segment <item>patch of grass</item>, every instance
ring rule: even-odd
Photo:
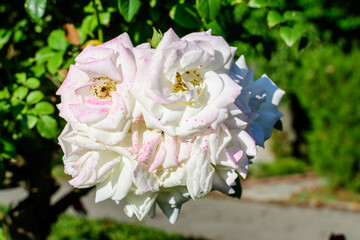
[[[100,220],[89,219],[65,214],[62,214],[53,226],[48,240],[93,240],[97,239],[106,240],[154,240],[152,239],[161,240],[206,240],[203,238],[197,238],[187,237],[173,233],[166,233],[160,230],[153,229],[148,227],[124,223],[119,223],[115,221],[106,219]],[[9,206],[0,205],[0,240],[11,240],[8,233],[8,230],[4,224],[4,217],[9,210]]]
[[[304,173],[308,171],[309,169],[308,165],[303,161],[300,159],[294,158],[288,157],[290,158],[279,158],[272,162],[265,162],[255,163],[249,167],[249,177],[260,178],[278,176],[282,176],[286,175]]]
[[[166,233],[162,231],[146,227],[124,223],[118,223],[114,221],[105,219],[103,220],[98,220],[86,219],[69,215],[62,214],[56,224],[53,225],[51,233],[48,240],[81,240],[98,239],[121,240],[148,240],[152,239],[161,240],[188,240],[195,239],[186,237],[173,233]]]

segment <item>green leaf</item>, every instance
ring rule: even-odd
[[[29,90],[28,88],[24,86],[21,86],[17,88],[16,89],[13,93],[13,97],[20,99],[20,100],[25,98],[27,95]]]
[[[233,12],[234,22],[240,24],[243,19],[246,15],[249,10],[248,6],[244,3],[239,4],[235,5]]]
[[[0,156],[3,157],[10,158],[14,156],[16,152],[16,149],[14,144],[0,137]]]
[[[30,71],[32,71],[35,77],[41,77],[44,73],[45,75],[46,70],[44,65],[37,65],[30,67]]]
[[[214,20],[210,22],[211,23],[206,24],[206,28],[211,29],[212,34],[221,36],[225,36],[225,34],[222,27],[221,27],[217,21],[218,20]]]
[[[199,27],[199,23],[197,18],[197,14],[194,11],[184,4],[177,4],[172,8],[170,12],[170,16],[176,23],[185,28],[197,28]]]
[[[23,125],[27,127],[28,129],[32,129],[36,125],[38,118],[35,116],[31,114],[28,114],[24,116],[22,120]]]
[[[41,91],[37,90],[35,91],[30,92],[26,99],[27,104],[30,104],[31,105],[36,103],[42,100],[44,96],[44,95]]]
[[[110,21],[111,17],[111,16],[110,12],[101,12],[103,13],[99,13],[99,18],[101,25],[108,25]]]
[[[196,0],[196,8],[199,14],[206,22],[214,20],[218,14],[220,10],[221,6],[221,1],[219,0]]]
[[[57,122],[56,121],[53,117],[45,115],[46,116],[40,116],[36,125],[37,130],[42,137],[49,139],[53,138],[57,136],[58,128]]]
[[[83,43],[86,39],[86,38],[88,34],[91,38],[95,38],[95,36],[93,33],[96,28],[98,25],[97,21],[96,16],[95,14],[91,15],[86,16],[82,22],[79,33],[80,35],[81,43]]]
[[[5,46],[10,39],[11,36],[13,32],[13,30],[9,29],[0,29],[0,50]]]
[[[25,72],[20,72],[22,73],[17,73],[15,74],[16,82],[20,84],[24,84],[26,80],[27,77]]]
[[[118,8],[120,13],[124,18],[127,22],[130,22],[139,10],[139,9],[141,5],[141,1],[139,0],[118,0]]]
[[[26,39],[27,37],[21,29],[19,29],[15,31],[13,36],[13,40],[15,43],[19,43],[21,41]]]
[[[266,0],[250,0],[248,4],[249,7],[256,8],[262,8],[268,6],[268,4]]]
[[[47,40],[49,47],[55,50],[66,50],[69,44],[66,39],[65,36],[65,32],[61,29],[56,29],[58,30],[53,30],[50,34]]]
[[[238,176],[235,181],[236,185],[231,187],[234,189],[235,193],[229,195],[229,196],[240,199],[242,194],[242,188],[240,180],[240,176],[241,177],[239,173],[236,170],[236,172]]]
[[[159,29],[159,31],[155,29],[157,28],[153,27],[153,35],[151,41],[150,39],[150,44],[152,48],[156,48],[159,43],[163,37],[163,35]]]
[[[40,81],[36,78],[32,78],[34,77],[27,79],[25,83],[26,86],[31,89],[35,89],[39,87],[40,85]]]
[[[283,121],[279,120],[275,123],[274,128],[278,130],[283,131],[283,127],[282,122]]]
[[[282,26],[280,29],[280,37],[284,40],[287,45],[287,46],[291,47],[294,43],[302,37],[302,32],[301,30],[297,28],[293,28],[286,26]]]
[[[268,13],[267,17],[267,21],[269,28],[271,28],[284,21],[284,17],[283,19],[282,15],[277,12],[273,10],[270,10]]]
[[[63,61],[63,58],[64,52],[62,51],[58,52],[57,52],[52,56],[54,57],[49,58],[48,62],[47,63],[47,67],[48,71],[52,74],[55,74],[57,70],[61,65]]]
[[[34,108],[35,112],[40,115],[45,114],[43,115],[48,115],[54,113],[55,109],[54,107],[51,103],[44,101],[37,103]]]
[[[41,65],[45,63],[50,58],[53,56],[54,56],[55,52],[49,47],[43,47],[37,51],[35,55],[35,59],[38,65]]]
[[[299,11],[287,11],[285,12],[284,12],[283,16],[285,20],[290,21],[302,21],[304,18],[303,13]]]
[[[26,0],[25,3],[25,7],[26,11],[32,20],[37,21],[43,17],[44,16],[47,3],[47,0]]]

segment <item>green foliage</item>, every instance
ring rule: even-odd
[[[291,158],[278,158],[274,160],[276,161],[270,162],[259,162],[254,165],[251,166],[249,175],[252,177],[259,178],[269,177],[276,176],[281,176],[302,173],[307,172],[309,168],[306,163],[305,164],[303,160],[289,157]]]
[[[196,8],[200,16],[207,22],[214,20],[218,14],[220,10],[221,6],[221,1],[219,0],[196,0]]]
[[[56,137],[57,135],[58,127],[57,122],[53,117],[45,115],[46,116],[40,116],[39,120],[37,122],[36,127],[38,131],[42,137],[50,139]]]
[[[124,18],[127,22],[131,22],[131,21],[139,10],[139,9],[141,5],[141,1],[139,0],[118,0],[118,5],[119,11]]]
[[[295,94],[310,119],[310,127],[306,134],[308,154],[312,165],[318,173],[328,176],[335,186],[349,187],[359,192],[360,188],[360,149],[356,146],[360,140],[360,109],[357,103],[360,102],[360,94],[358,90],[360,71],[356,63],[360,56],[360,51],[358,44],[354,44],[351,53],[344,53],[341,46],[329,43],[319,46],[313,46],[298,56],[295,53],[282,48],[274,55],[270,61],[261,63],[260,72],[267,72],[286,91],[285,100],[290,101],[286,98],[291,94]]]
[[[288,26],[282,26],[280,29],[280,37],[284,40],[286,44],[290,47],[297,41],[301,39],[302,35],[302,33],[300,29],[287,27]]]
[[[284,21],[284,20],[283,16],[276,11],[272,10],[271,9],[268,13],[267,17],[267,21],[269,28],[273,27]]]
[[[161,231],[142,226],[123,223],[119,223],[109,220],[89,220],[77,217],[66,215],[62,215],[54,226],[48,239],[53,240],[78,239],[79,240],[96,239],[131,240],[141,240],[150,239],[165,240],[169,239],[180,240],[190,239],[180,235],[169,233],[165,233]]]
[[[47,0],[26,0],[25,3],[25,8],[32,20],[37,21],[43,17],[44,16],[47,3]]]
[[[182,27],[187,28],[198,28],[200,24],[199,23],[196,12],[194,10],[190,5],[186,4],[177,4],[171,9],[170,13],[170,17],[178,24]]]

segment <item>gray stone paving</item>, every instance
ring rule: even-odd
[[[272,188],[276,192],[285,192],[290,190],[294,190],[294,185],[291,189],[291,183],[286,187],[266,187],[269,189],[261,191],[262,186],[256,186],[244,189],[244,195],[246,199],[238,200],[225,197],[219,197],[213,194],[206,198],[194,201],[190,201],[184,205],[179,219],[177,223],[173,225],[169,223],[164,215],[157,209],[157,216],[153,219],[147,217],[141,223],[136,219],[127,217],[122,210],[123,204],[118,205],[114,202],[109,200],[96,204],[94,203],[95,193],[93,191],[82,199],[90,218],[111,218],[119,221],[130,222],[136,224],[142,224],[164,230],[168,232],[176,232],[190,236],[203,236],[209,239],[216,240],[231,240],[235,239],[248,240],[266,240],[270,239],[279,240],[327,240],[331,233],[341,233],[345,234],[347,240],[356,240],[360,239],[360,214],[351,212],[334,210],[325,208],[321,209],[295,207],[264,203],[256,203],[253,197],[265,195],[273,196],[270,190]],[[22,198],[26,197],[26,192],[19,188],[14,190],[0,191],[0,203],[6,204],[13,203]],[[54,200],[72,189],[67,183],[63,183],[59,195],[55,196]],[[68,213],[75,213],[69,208]],[[258,192],[252,195],[251,191]]]

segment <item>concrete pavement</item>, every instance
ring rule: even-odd
[[[360,214],[348,211],[342,211],[325,208],[304,208],[292,206],[281,205],[258,202],[252,197],[261,196],[261,190],[253,195],[246,193],[264,188],[260,186],[256,186],[244,188],[244,194],[245,198],[240,200],[234,199],[217,194],[211,194],[206,198],[194,201],[190,201],[184,204],[178,221],[175,225],[170,224],[164,215],[157,208],[157,216],[153,219],[147,217],[140,223],[135,217],[129,218],[124,214],[122,202],[118,205],[114,202],[109,200],[96,204],[94,203],[95,195],[94,190],[87,195],[82,200],[90,218],[109,218],[125,222],[130,222],[136,224],[140,224],[161,229],[167,232],[177,232],[189,236],[202,236],[214,240],[233,240],[237,239],[246,240],[266,240],[270,239],[283,240],[302,240],[306,239],[317,240],[328,240],[331,233],[341,233],[345,234],[347,240],[356,240],[360,239]],[[0,203],[7,204],[14,203],[20,199],[26,197],[26,193],[22,188],[0,191]],[[58,194],[54,196],[54,200],[71,190],[71,186],[64,181]],[[281,192],[292,188],[288,186],[287,188],[273,188],[275,192],[279,191]],[[262,192],[263,195],[268,195],[269,190]],[[74,213],[73,209],[68,209],[68,213]]]

